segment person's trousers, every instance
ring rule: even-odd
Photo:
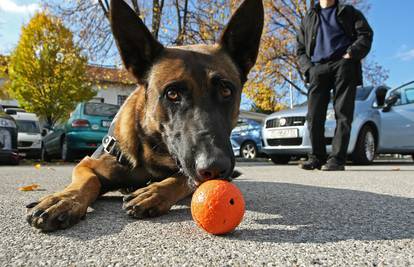
[[[340,59],[340,60],[319,64],[315,64],[309,71],[310,86],[308,93],[308,113],[307,118],[308,126],[312,148],[311,156],[315,157],[321,160],[326,160],[327,156],[325,138],[325,125],[327,110],[331,97],[331,91],[333,88],[333,105],[335,113],[336,123],[335,133],[332,142],[332,154],[328,157],[333,159],[339,164],[345,164],[347,155],[347,148],[349,143],[351,128],[354,112],[357,77],[357,71],[356,64],[353,60],[347,59]]]

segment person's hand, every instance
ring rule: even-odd
[[[345,53],[347,54],[343,55],[343,58],[346,59],[351,59],[351,55],[349,53]]]

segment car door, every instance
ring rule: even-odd
[[[61,137],[64,131],[63,128],[64,128],[62,124],[56,124],[45,138],[44,140],[45,146],[46,144],[47,152],[51,155],[56,155],[60,153],[61,145]]]
[[[400,112],[403,117],[404,117],[405,121],[403,136],[402,137],[404,141],[403,142],[403,147],[412,152],[414,151],[414,83],[407,88],[407,87],[402,90],[402,94],[404,99],[404,104],[400,106]]]
[[[414,82],[405,86],[396,89],[390,92],[388,97],[393,96],[398,98],[395,104],[387,111],[381,112],[381,130],[380,147],[383,148],[384,152],[403,152],[408,150],[414,146],[414,102],[407,102],[407,89],[408,89],[409,97],[414,97],[410,94],[414,94],[409,90],[414,90]]]

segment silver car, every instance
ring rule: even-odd
[[[348,149],[348,153],[353,162],[359,164],[368,164],[373,161],[377,153],[395,153],[414,156],[414,81],[392,90],[384,86],[376,87],[362,87],[357,89],[354,118]],[[295,108],[274,113],[266,118],[262,131],[264,144],[263,151],[270,156],[274,164],[286,164],[294,156],[300,156],[308,154],[311,150],[309,135],[306,121],[307,105],[305,103]],[[325,135],[328,154],[332,149],[331,145],[336,126],[335,115],[332,104],[330,104],[327,113],[325,127]]]

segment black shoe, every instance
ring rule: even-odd
[[[326,164],[322,166],[321,170],[324,171],[344,171],[345,169],[345,164],[338,163],[336,160],[330,159]]]
[[[326,162],[319,159],[312,157],[308,157],[310,158],[306,161],[301,162],[299,165],[299,167],[305,170],[311,170],[318,169],[320,170],[322,166],[322,165]]]

